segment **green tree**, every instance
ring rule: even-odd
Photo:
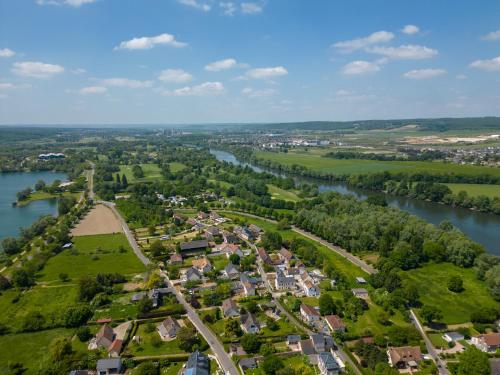
[[[240,263],[240,256],[237,254],[231,254],[229,258],[229,261],[234,265],[239,265]]]
[[[226,320],[224,324],[224,330],[227,336],[231,337],[232,336],[238,337],[242,335],[242,331],[239,324],[237,320],[235,319],[229,318],[231,319]]]
[[[190,326],[182,327],[178,330],[177,335],[178,344],[179,348],[187,352],[191,352],[194,351],[195,347],[199,346],[200,342],[199,338],[198,338],[196,330]]]
[[[241,337],[240,342],[244,350],[248,353],[254,353],[258,352],[262,343],[261,342],[260,338],[256,335],[247,333],[248,334],[245,334]]]
[[[324,315],[328,315],[335,314],[337,310],[336,306],[330,294],[326,293],[322,293],[319,298],[319,304],[320,314],[324,316]]]
[[[38,180],[35,185],[35,189],[36,191],[40,191],[44,189],[46,187],[46,183],[42,180]]]
[[[46,322],[44,316],[38,311],[31,311],[26,314],[22,320],[21,324],[22,330],[22,331],[26,332],[30,332],[39,331],[45,328],[45,324]]]
[[[441,311],[437,308],[435,306],[425,305],[421,310],[420,314],[421,314],[422,318],[429,324],[435,321],[441,320],[443,316]]]
[[[145,296],[138,302],[137,306],[140,313],[145,314],[149,312],[153,309],[153,304],[151,299],[146,296]]]
[[[35,278],[33,274],[22,268],[18,269],[15,269],[12,273],[11,277],[12,283],[16,286],[20,288],[27,288],[32,286],[35,285]]]
[[[280,357],[274,356],[266,356],[262,362],[261,366],[263,370],[266,375],[275,375],[278,370],[282,369],[284,366],[284,364]]]
[[[278,250],[281,248],[283,241],[281,234],[277,232],[269,231],[263,234],[261,240],[261,245],[265,248],[271,250]]]
[[[153,362],[149,361],[141,363],[137,368],[136,367],[132,373],[134,375],[158,375],[159,373],[159,368]]]
[[[96,295],[102,291],[102,286],[97,282],[95,278],[84,276],[78,280],[78,296],[79,300],[84,301],[91,301],[94,297]]]
[[[12,255],[17,253],[21,251],[22,247],[22,243],[20,241],[13,237],[7,237],[3,239],[2,243],[2,247],[4,251],[7,255]]]
[[[68,328],[78,327],[84,324],[92,317],[93,313],[92,309],[86,305],[79,305],[77,306],[72,306],[65,309],[63,314],[63,318],[64,326]]]
[[[158,257],[164,254],[165,253],[165,249],[161,241],[160,240],[156,240],[151,244],[150,249],[151,254],[155,257]]]
[[[463,291],[464,289],[463,285],[463,281],[461,277],[456,275],[451,277],[450,277],[447,283],[448,290],[453,291],[451,292],[459,293]]]
[[[464,353],[460,355],[459,363],[458,368],[458,375],[487,375],[491,374],[491,370],[489,362],[489,358],[487,354],[481,351],[473,346],[469,346]]]

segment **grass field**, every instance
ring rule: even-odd
[[[29,370],[23,374],[27,375],[35,373],[38,366],[48,354],[47,348],[54,339],[60,337],[71,337],[73,331],[68,329],[54,329],[32,333],[12,334],[0,336],[0,374],[9,374],[7,365],[10,362],[14,363],[17,362],[21,363]]]
[[[67,249],[49,260],[44,268],[38,275],[38,281],[42,281],[46,282],[58,280],[58,275],[62,272],[67,273],[73,282],[77,279],[83,276],[90,276],[99,273],[111,273],[115,272],[127,275],[133,275],[145,271],[143,264],[136,257],[123,234],[109,234],[107,235],[79,236],[73,239],[74,245],[72,249]],[[125,249],[124,253],[119,251],[120,245]]]
[[[138,311],[137,304],[131,302],[131,297],[136,293],[127,293],[125,294],[113,295],[110,297],[112,302],[108,305],[99,308],[95,310],[94,315],[92,319],[95,320],[103,318],[111,318],[114,320],[125,319],[132,318],[136,316]]]
[[[161,171],[157,164],[139,164],[144,172],[144,178],[136,179],[133,175],[132,171],[133,165],[120,165],[120,169],[119,174],[121,175],[125,175],[127,179],[128,183],[131,183],[139,181],[146,181],[162,179]]]
[[[256,151],[255,154],[258,158],[267,159],[281,164],[290,166],[296,164],[310,169],[315,171],[334,174],[358,174],[389,171],[397,172],[401,171],[412,172],[453,173],[460,173],[468,175],[491,174],[491,175],[500,176],[500,168],[494,168],[478,166],[452,164],[448,163],[438,162],[402,161],[390,161],[360,160],[356,159],[346,160],[341,160],[323,157],[317,154],[280,153],[263,151]]]
[[[271,194],[272,198],[285,200],[286,201],[291,201],[296,202],[301,200],[301,198],[297,196],[294,192],[282,189],[274,185],[269,184],[267,185],[269,193]]]
[[[480,195],[484,195],[492,198],[496,197],[500,197],[500,185],[476,184],[468,184],[450,183],[445,184],[452,190],[452,192],[456,194],[461,191],[466,191],[469,196],[474,197]]]
[[[174,173],[181,171],[186,168],[186,165],[185,165],[181,163],[175,162],[171,162],[173,163],[169,163],[170,171]]]
[[[19,207],[20,206],[24,206],[34,201],[41,200],[55,199],[62,196],[66,197],[68,196],[72,196],[76,199],[78,199],[82,193],[78,192],[74,193],[66,192],[59,194],[53,194],[43,191],[35,191],[30,195],[28,199],[18,202]]]
[[[443,314],[442,322],[448,324],[456,324],[469,322],[471,313],[480,308],[492,307],[496,308],[500,308],[500,303],[494,301],[489,293],[485,284],[477,280],[473,269],[463,269],[448,263],[431,264],[418,269],[402,272],[401,275],[403,279],[407,279],[419,287],[420,296],[421,302],[425,305],[432,305],[440,309]],[[459,294],[451,292],[447,289],[447,280],[454,275],[460,276],[463,280],[465,290]]]
[[[152,332],[147,332],[147,324],[140,324],[136,332],[135,336],[140,336],[141,340],[139,344],[133,342],[128,345],[125,352],[132,354],[134,356],[150,356],[165,355],[169,354],[173,355],[178,354],[184,354],[185,352],[178,348],[177,339],[169,341],[162,341],[160,345],[156,346],[152,345],[152,338],[155,336],[159,338],[159,334],[156,330],[156,326],[161,322],[154,323],[150,323],[155,326],[155,330]]]

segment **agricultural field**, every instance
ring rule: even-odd
[[[431,305],[437,307],[442,311],[443,315],[442,323],[449,324],[457,324],[469,322],[471,313],[477,310],[479,307],[484,308],[490,307],[499,308],[500,304],[493,299],[489,293],[485,284],[477,279],[474,270],[461,268],[448,263],[441,263],[439,264],[430,264],[420,268],[400,273],[401,277],[410,281],[419,288],[421,302],[425,305]],[[460,293],[456,293],[452,292],[447,289],[447,282],[450,277],[456,275],[462,278],[465,290]]]
[[[71,231],[72,236],[78,236],[95,235],[117,233],[122,233],[122,228],[121,223],[111,210],[112,209],[100,204],[92,208],[87,214]]]
[[[450,183],[445,184],[451,189],[455,195],[461,191],[466,191],[469,197],[474,197],[481,195],[486,196],[490,198],[500,197],[500,185],[476,184],[468,184]]]
[[[141,181],[145,181],[158,180],[163,178],[161,171],[158,165],[154,164],[139,164],[142,169],[144,173],[144,177],[139,179],[135,178],[132,172],[133,165],[120,165],[120,170],[118,173],[121,175],[125,175],[129,184],[130,183]],[[175,164],[180,164],[179,162]]]
[[[420,172],[449,173],[461,173],[469,175],[489,174],[497,176],[500,176],[500,168],[493,168],[480,166],[462,165],[439,162],[399,161],[389,161],[361,160],[357,159],[343,160],[328,158],[323,157],[319,155],[311,155],[292,153],[281,153],[262,151],[253,152],[258,158],[270,160],[281,164],[290,166],[296,164],[319,172],[335,174],[361,174],[387,171],[396,172]]]
[[[60,272],[67,273],[72,282],[83,276],[91,276],[100,273],[119,273],[131,276],[145,271],[144,265],[140,262],[130,247],[126,238],[123,234],[110,234],[106,235],[99,235],[74,237],[73,241],[74,243],[73,248],[64,250],[59,254],[49,260],[42,271],[38,275],[38,282],[51,282],[58,281]]]
[[[268,190],[271,195],[273,199],[279,199],[287,201],[291,201],[296,202],[301,200],[301,198],[297,196],[297,194],[292,191],[282,189],[274,185],[270,184],[267,185],[268,189]]]

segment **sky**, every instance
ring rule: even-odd
[[[80,0],[0,0],[0,124],[151,124],[236,123],[329,120],[349,120],[500,115],[500,2],[496,0],[407,0]]]

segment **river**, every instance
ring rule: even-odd
[[[412,199],[407,197],[403,197],[388,195],[384,195],[389,205],[396,208],[403,210],[420,217],[433,224],[437,225],[442,221],[447,219],[456,227],[473,240],[483,245],[490,254],[500,255],[500,215],[487,214],[462,208],[457,208],[431,202]],[[296,181],[313,182],[318,185],[320,192],[327,191],[336,191],[343,194],[352,194],[361,199],[366,198],[367,194],[373,194],[373,192],[369,192],[353,188],[343,183],[328,182],[293,176]],[[277,174],[271,171],[246,163],[239,162],[233,154],[224,151],[216,150],[209,151],[219,160],[228,162],[237,165],[243,165],[248,166],[258,172],[266,171],[270,173]]]
[[[18,236],[20,227],[28,227],[37,219],[41,216],[49,214],[53,215],[57,215],[57,203],[56,199],[34,201],[24,206],[16,207],[12,206],[12,202],[16,201],[16,193],[21,190],[28,187],[33,187],[38,180],[43,180],[50,185],[53,181],[58,179],[64,181],[67,177],[66,173],[44,172],[27,172],[25,173],[0,173],[0,241],[6,237],[13,236]]]

